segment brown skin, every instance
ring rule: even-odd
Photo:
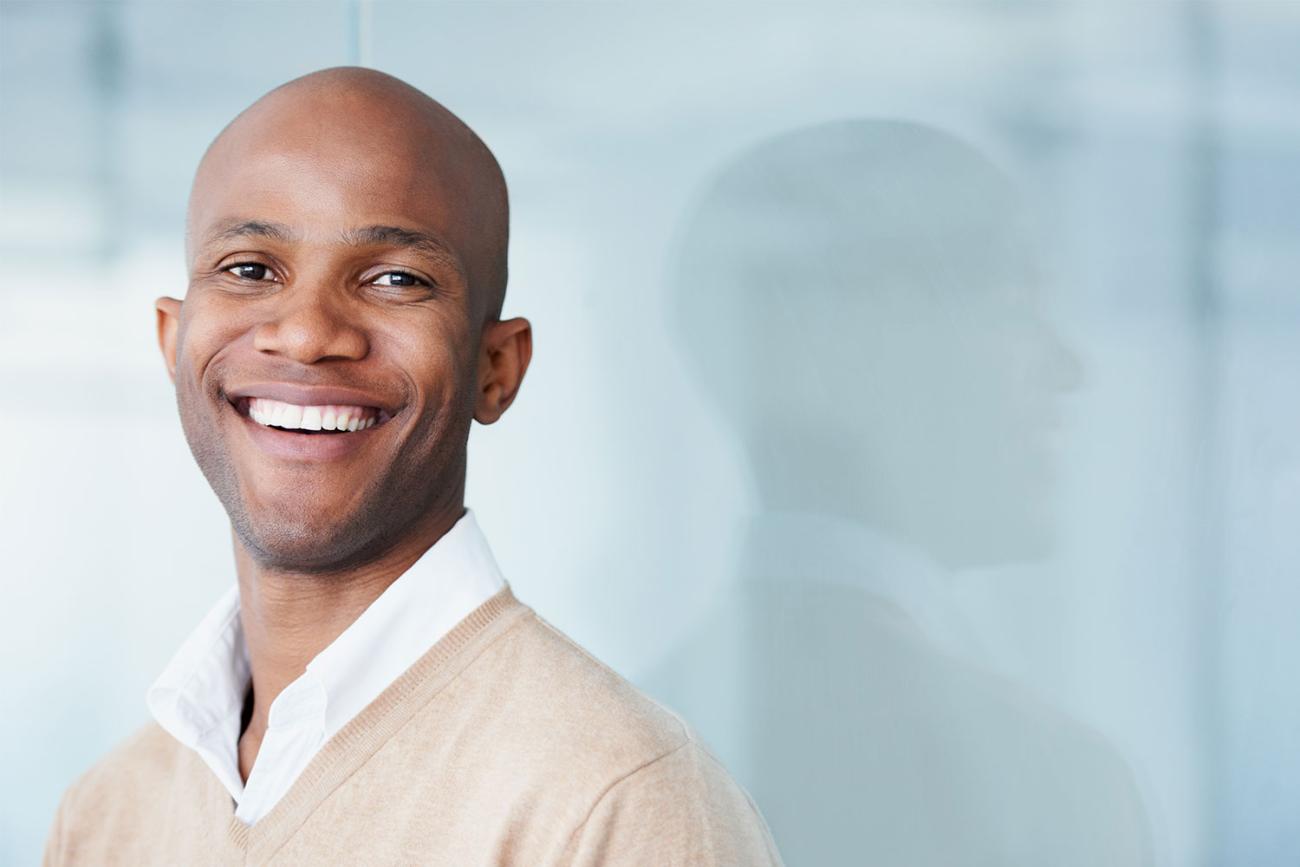
[[[272,701],[328,645],[462,516],[464,508],[467,439],[471,420],[493,424],[514,401],[531,357],[531,325],[525,318],[498,319],[505,288],[506,194],[499,167],[483,143],[445,108],[397,79],[370,70],[337,67],[305,76],[272,91],[235,119],[214,141],[197,170],[187,221],[188,292],[183,302],[166,296],[156,301],[159,340],[191,451],[231,518],[242,618],[252,669],[252,710],[239,744],[240,772],[246,781],[265,733]],[[328,461],[300,461],[269,453],[255,441],[228,393],[261,382],[359,389],[393,415],[352,452]],[[394,227],[406,233],[364,231],[373,226]],[[431,243],[411,244],[417,233]]]

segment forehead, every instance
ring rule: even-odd
[[[189,210],[190,230],[196,242],[202,243],[233,217],[250,217],[289,225],[304,237],[331,235],[356,225],[375,224],[406,226],[455,237],[455,191],[444,179],[446,175],[426,151],[415,143],[388,144],[335,135],[300,140],[268,138],[231,142],[209,156],[196,177]]]

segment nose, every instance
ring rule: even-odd
[[[344,360],[358,360],[365,357],[369,350],[367,334],[346,301],[323,287],[301,286],[278,294],[270,316],[256,328],[253,346],[260,351],[278,355],[306,364],[335,359]]]

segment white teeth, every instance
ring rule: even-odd
[[[364,430],[377,424],[378,409],[367,407],[330,405],[320,406],[303,406],[262,398],[249,398],[248,415],[258,424],[288,429],[347,431]]]
[[[301,427],[302,418],[304,411],[303,407],[290,404],[284,405],[284,412],[278,424],[282,427],[290,429],[297,429]]]

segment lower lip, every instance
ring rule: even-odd
[[[305,462],[325,462],[338,460],[348,457],[369,442],[380,425],[353,432],[305,434],[288,431],[259,424],[250,417],[241,414],[233,407],[229,408],[244,425],[256,446],[271,456],[286,460]]]

